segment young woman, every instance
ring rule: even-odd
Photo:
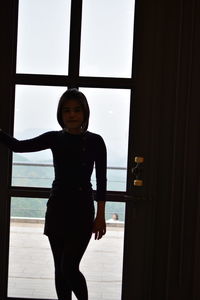
[[[61,97],[58,105],[57,114],[57,119],[62,129],[61,131],[50,131],[32,139],[19,141],[0,130],[0,141],[15,152],[32,152],[47,149],[51,149],[53,156],[55,175],[47,205],[44,230],[44,234],[48,236],[54,259],[55,269],[55,282],[57,294],[59,300],[65,300],[72,299],[72,290],[79,300],[84,300],[88,299],[88,292],[85,278],[79,269],[79,265],[93,232],[96,239],[100,239],[106,232],[105,213],[106,171],[106,146],[101,136],[87,131],[89,119],[89,109],[86,97],[81,92],[76,89],[68,89]],[[97,187],[96,193],[97,209],[96,217],[94,219],[94,202],[91,182],[90,181],[94,166],[95,163]]]

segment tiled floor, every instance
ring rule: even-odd
[[[8,296],[13,297],[19,297],[57,299],[54,286],[54,273],[52,256],[48,242],[47,237],[42,234],[43,228],[43,224],[19,223],[11,223],[10,248],[9,276],[8,289]],[[97,242],[92,238],[81,263],[81,269],[85,276],[88,284],[89,296],[89,300],[121,300],[122,257],[123,255],[123,239],[124,231],[123,227],[108,227],[106,236]]]

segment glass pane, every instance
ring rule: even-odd
[[[106,143],[108,152],[108,190],[119,191],[126,191],[126,176],[127,160],[128,142],[129,120],[130,90],[98,89],[82,89],[88,99],[91,112],[89,130],[101,134]],[[19,139],[31,138],[47,131],[61,129],[57,122],[56,115],[58,100],[66,88],[41,86],[25,86],[21,85],[16,87],[15,115],[14,130],[14,136]],[[14,153],[12,180],[13,185],[23,186],[50,187],[54,176],[52,161],[52,154],[50,150],[30,153]],[[92,177],[93,188],[95,189],[95,172]]]
[[[58,0],[60,1],[52,0],[19,0],[19,7],[18,32],[17,57],[17,73],[24,73],[47,74],[67,74],[68,70],[69,35],[70,19],[70,8],[71,0]]]
[[[94,1],[84,0],[83,3],[82,31],[81,40],[81,51],[80,70],[80,74],[84,76],[123,77],[131,77],[132,56],[133,36],[134,9],[135,1],[131,0],[92,0]]]
[[[47,237],[43,235],[44,218],[46,203],[47,199],[16,198],[12,198],[11,205],[10,239],[9,260],[8,297],[21,297],[45,299],[57,299],[54,283],[54,271],[53,260]],[[106,215],[107,223],[107,233],[101,240],[97,241],[92,237],[88,247],[82,259],[80,267],[86,278],[88,286],[89,299],[110,299],[121,300],[121,294],[122,275],[123,253],[124,227],[124,219],[125,203],[107,203]],[[119,220],[115,219],[118,212]],[[77,299],[73,296],[73,300]]]
[[[25,85],[18,85],[16,88],[15,109],[14,128],[14,136],[20,140],[32,138],[47,131],[56,130],[60,130],[61,128],[58,123],[56,117],[57,106],[60,96],[67,89],[63,87],[31,86]],[[54,173],[52,159],[52,154],[50,150],[44,150],[44,151],[29,153],[14,153],[13,156],[12,185],[21,186],[50,187],[54,177]]]
[[[108,170],[107,174],[108,184],[108,190],[117,191],[126,191],[126,179],[127,165],[128,143],[129,123],[130,101],[130,90],[112,89],[104,89],[82,88],[81,90],[87,97],[90,108],[90,115],[89,130],[99,134],[104,138],[107,147],[108,163]],[[95,179],[94,173],[92,179]]]
[[[15,109],[14,128],[14,136],[20,140],[32,138],[47,131],[56,130],[60,130],[61,128],[58,123],[56,117],[57,107],[59,99],[62,94],[66,89],[65,87],[30,86],[26,85],[18,85],[16,88]],[[14,153],[13,158],[14,165],[13,169],[12,180],[12,185],[31,186],[50,187],[54,175],[52,167],[52,154],[50,150],[28,153]]]

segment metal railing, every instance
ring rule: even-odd
[[[13,167],[22,167],[22,170],[13,168],[12,185],[18,187],[16,186],[35,187],[50,187],[54,176],[53,171],[42,172],[38,172],[38,171],[34,173],[33,169],[30,169],[30,172],[26,172],[26,168],[32,167],[41,168],[50,168],[53,170],[53,163],[23,162],[13,162]],[[36,219],[41,218],[44,214],[45,210],[44,199],[37,199],[41,203],[28,206],[26,204],[31,202],[29,201],[25,203],[21,202],[24,198],[21,200],[14,196],[14,197],[11,203],[11,213],[12,217],[27,218],[31,218]],[[110,166],[106,169],[113,171],[121,171],[123,176],[118,176],[112,179],[112,175],[108,180],[108,190],[114,190],[113,187],[116,187],[115,191],[120,191],[119,189],[125,185],[125,177],[126,167],[114,167]],[[119,205],[113,210],[112,208],[106,211],[106,218],[109,219],[111,218],[112,214],[116,213],[120,216],[120,220],[124,220],[124,212],[122,208],[118,207]],[[94,190],[96,186],[96,181],[94,176],[91,180]]]
[[[32,167],[41,168],[44,172],[44,173],[36,174],[32,174],[33,170],[32,169],[30,173],[23,173],[23,171],[22,171],[18,173],[15,172],[15,168],[13,170],[12,180],[13,180],[12,184],[15,186],[22,185],[29,186],[33,186],[33,185],[41,187],[45,187],[50,186],[54,176],[54,174],[46,173],[45,172],[46,167],[52,170],[53,170],[53,163],[49,163],[27,162],[13,162],[13,167],[27,167]],[[123,191],[125,190],[126,180],[126,172],[127,168],[123,167],[113,166],[109,166],[107,167],[108,173],[108,177],[107,175],[108,183],[108,190]],[[117,175],[117,178],[114,173],[110,174],[109,171],[112,172],[119,171],[123,172],[121,176]],[[96,182],[95,177],[92,175],[91,181],[95,186]],[[25,182],[19,183],[19,180],[26,181],[26,184]],[[37,185],[36,183],[37,180]]]
[[[34,166],[39,167],[53,167],[53,164],[51,163],[52,164],[48,163],[50,164],[46,163],[38,163],[22,162],[13,162],[13,166],[32,166],[36,167]],[[107,169],[110,170],[127,170],[127,168],[125,167],[116,167],[108,166]]]

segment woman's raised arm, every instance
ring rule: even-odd
[[[53,134],[55,132],[48,132],[40,135],[34,138],[30,139],[23,140],[19,140],[13,137],[12,137],[6,133],[1,129],[0,130],[0,143],[1,143],[8,147],[11,151],[16,152],[33,152],[43,150],[50,148]]]

